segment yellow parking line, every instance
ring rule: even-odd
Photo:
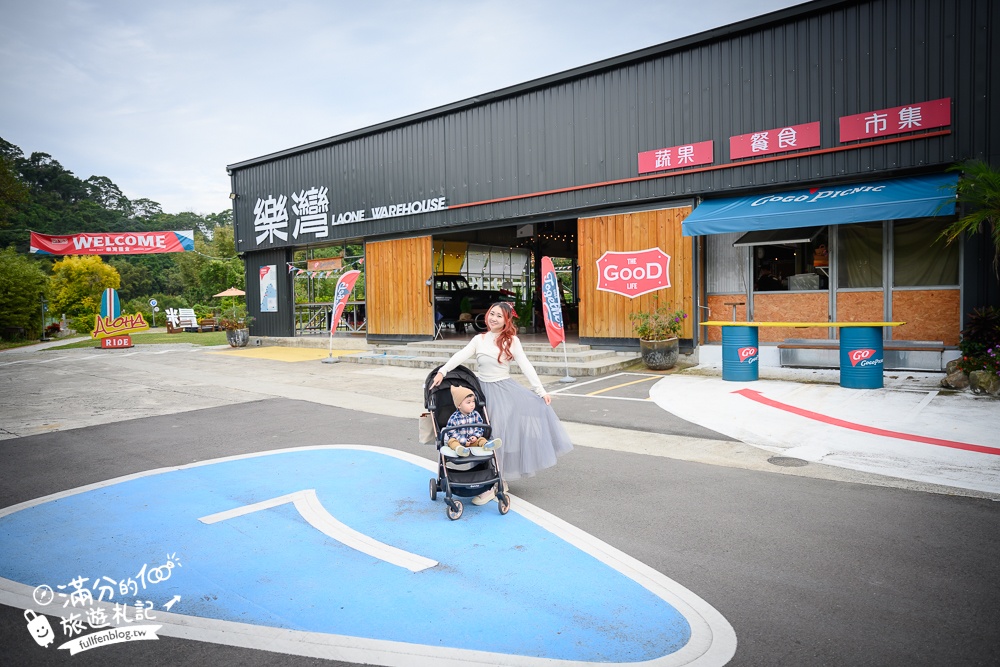
[[[586,394],[588,396],[592,396],[607,392],[616,389],[651,380],[657,380],[661,378],[661,376],[651,376],[610,387]]]

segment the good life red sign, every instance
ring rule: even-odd
[[[632,298],[661,289],[670,287],[669,271],[670,257],[657,247],[639,251],[621,252],[606,251],[596,262],[598,273],[597,289],[623,295]]]

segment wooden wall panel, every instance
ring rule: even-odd
[[[836,296],[837,302],[837,315],[836,320],[840,322],[871,322],[884,321],[884,291],[876,291],[850,292],[838,292]]]
[[[693,302],[693,239],[682,237],[681,222],[691,211],[690,207],[684,207],[579,219],[577,232],[580,273],[580,336],[590,338],[636,338],[628,315],[633,312],[652,309],[655,303],[683,309],[688,315],[681,334],[681,338],[692,338]],[[596,262],[607,251],[625,252],[644,250],[658,246],[671,258],[669,268],[670,287],[634,298],[597,290],[598,277]]]
[[[828,294],[825,290],[821,292],[789,294],[777,292],[763,292],[754,295],[754,320],[758,322],[824,322],[829,320]],[[829,329],[824,327],[795,328],[789,327],[760,327],[759,332],[759,342],[781,342],[787,338],[806,339],[829,339]]]
[[[940,290],[894,290],[892,294],[892,321],[903,321],[908,324],[893,328],[892,338],[896,340],[940,341],[947,345],[958,345],[961,327],[960,318],[961,313],[960,294],[959,289],[942,289]]]
[[[707,298],[708,312],[702,311],[702,321],[733,321],[733,306],[726,303],[742,303],[743,305],[736,306],[736,312],[735,321],[746,322],[747,318],[746,295],[742,294],[732,294],[728,295],[709,295]],[[702,342],[707,343],[721,343],[721,326],[706,327],[708,337]]]
[[[366,288],[368,333],[379,335],[434,335],[434,318],[431,289],[426,282],[433,272],[432,241],[429,236],[366,243]]]

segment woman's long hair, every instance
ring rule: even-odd
[[[503,316],[503,327],[497,334],[496,342],[500,351],[498,355],[498,362],[503,363],[504,358],[510,360],[514,358],[510,350],[512,341],[517,331],[517,326],[515,322],[517,315],[510,304],[506,302],[498,302],[491,305],[487,313],[495,307],[500,309]]]

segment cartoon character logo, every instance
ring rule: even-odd
[[[46,647],[54,641],[54,633],[47,617],[43,615],[39,616],[32,609],[26,609],[24,614],[29,632],[39,646]]]

